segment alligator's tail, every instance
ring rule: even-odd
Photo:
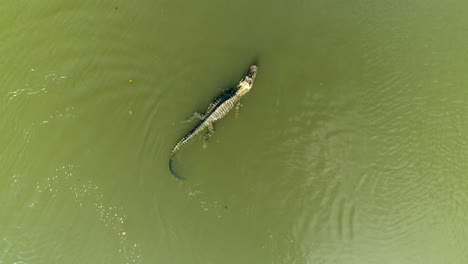
[[[173,164],[174,157],[172,154],[169,161],[169,168],[171,172],[171,173],[176,179],[180,180],[184,180],[184,178],[179,175],[175,172]]]

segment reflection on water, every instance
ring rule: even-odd
[[[126,230],[126,223],[129,217],[125,212],[125,208],[114,204],[106,197],[100,187],[89,180],[85,182],[80,181],[80,177],[76,171],[75,165],[65,165],[55,169],[56,173],[42,182],[38,182],[36,186],[36,191],[39,195],[28,206],[35,209],[42,200],[46,200],[50,203],[56,203],[64,195],[69,195],[73,196],[74,203],[73,207],[86,207],[94,211],[94,219],[98,220],[105,229],[111,231],[114,235],[114,239],[118,241],[119,247],[116,253],[120,254],[127,263],[141,263],[141,249],[139,244],[127,237],[132,235]],[[16,253],[27,255],[27,253],[19,249]],[[48,242],[42,241],[44,247],[46,247]],[[41,213],[46,214],[51,213],[46,210]],[[33,250],[30,254],[34,255]],[[17,182],[15,177],[13,181]],[[7,260],[11,258],[4,258]],[[49,196],[50,198],[44,197]]]

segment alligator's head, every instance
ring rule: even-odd
[[[240,82],[238,86],[238,90],[242,95],[248,92],[252,87],[256,76],[257,70],[257,66],[255,65],[250,66],[250,67],[248,72]]]

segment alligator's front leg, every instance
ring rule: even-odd
[[[213,123],[208,123],[207,128],[208,128],[208,132],[204,135],[203,140],[203,148],[206,148],[207,147],[207,143],[210,136],[211,137],[214,133],[214,128]]]
[[[197,112],[195,112],[192,116],[185,121],[186,122],[191,122],[195,120],[202,120],[206,117],[202,114]]]
[[[235,118],[237,119],[239,114],[239,110],[241,106],[242,106],[240,101],[236,104],[235,111]]]

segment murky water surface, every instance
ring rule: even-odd
[[[468,263],[468,33],[468,2],[459,0],[439,1],[343,1],[205,1],[115,1],[3,1],[0,5],[0,73],[0,263],[400,263]],[[195,111],[203,112],[214,97],[237,82],[252,61],[259,61],[259,73],[253,89],[243,100],[241,109],[215,124],[216,132],[204,150],[200,136],[177,153],[176,169],[188,179],[178,182],[168,171],[169,150],[194,125],[183,121]]]

